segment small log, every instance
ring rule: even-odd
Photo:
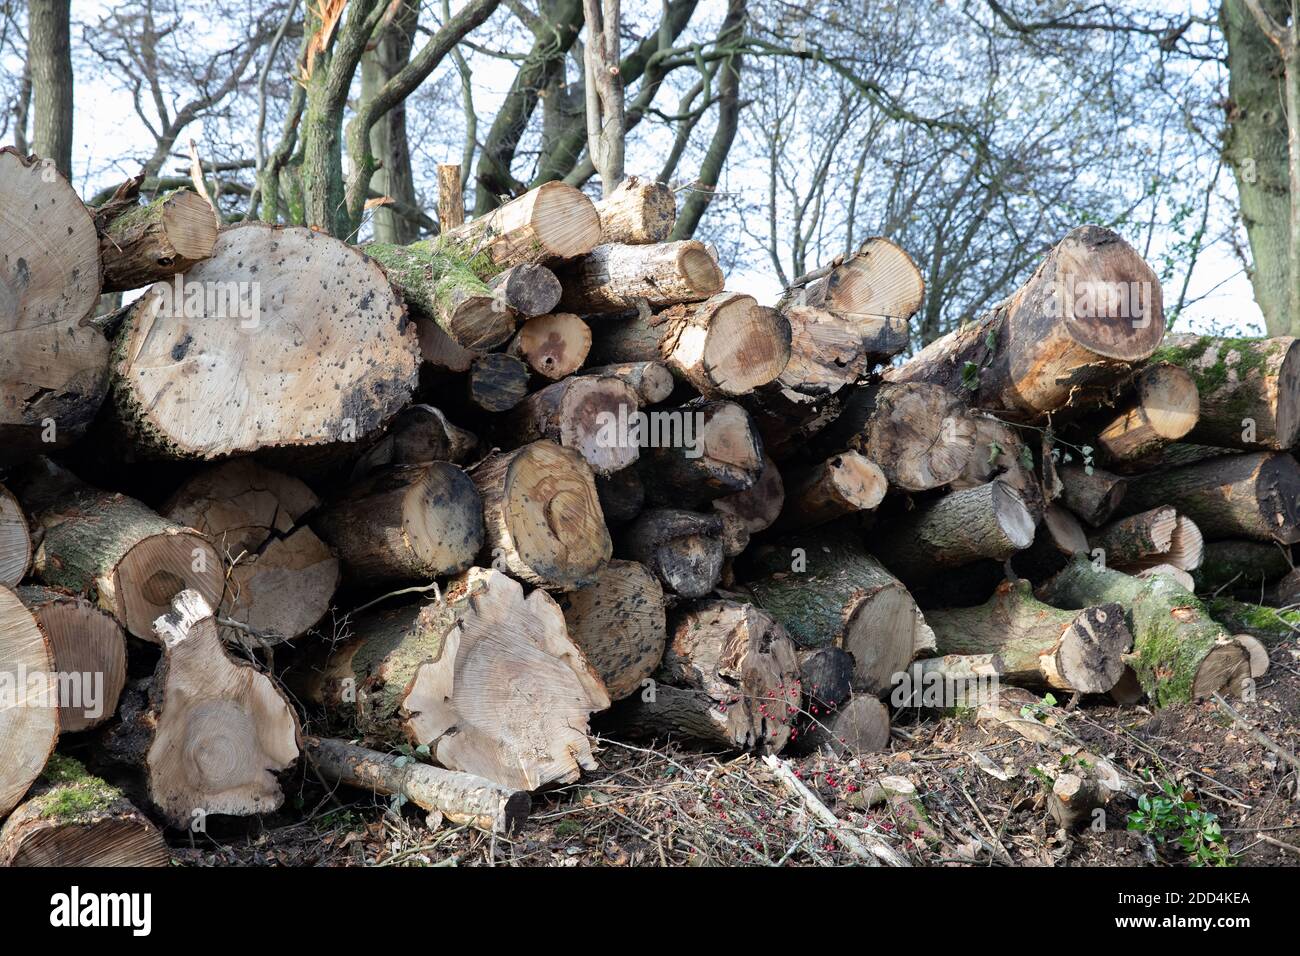
[[[31,561],[32,545],[27,519],[19,502],[4,485],[0,483],[0,585],[15,587],[25,576]]]
[[[0,831],[0,867],[162,867],[170,864],[170,852],[159,830],[114,787],[88,773],[78,761],[55,754],[25,801],[13,811]]]
[[[359,479],[376,470],[392,465],[409,465],[432,461],[445,461],[463,465],[478,448],[478,439],[474,434],[451,423],[438,408],[423,403],[406,407],[390,424],[384,436],[374,443],[358,460],[352,471],[352,479]]]
[[[1148,365],[1136,375],[1134,404],[1101,429],[1097,437],[1098,444],[1110,460],[1121,462],[1140,461],[1189,433],[1198,421],[1200,404],[1195,381],[1190,373],[1175,365],[1158,363]]]
[[[864,377],[873,367],[880,353],[868,353],[863,336],[856,323],[837,313],[806,306],[792,306],[782,310],[791,327],[791,359],[777,381],[782,385],[806,395],[830,394]],[[894,323],[892,344],[882,346],[886,350],[893,344],[898,344],[897,352],[906,347],[908,336],[906,321],[898,319],[884,320]]]
[[[874,462],[857,452],[846,451],[792,477],[789,491],[785,497],[785,505],[775,525],[776,529],[811,528],[851,514],[873,511],[884,498],[888,485],[884,472]]]
[[[1300,345],[1295,338],[1220,338],[1185,334],[1167,335],[1152,361],[1171,362],[1191,373],[1200,396],[1200,418],[1188,437],[1190,443],[1231,448],[1287,450],[1300,439]]]
[[[460,347],[473,350],[491,349],[507,341],[515,330],[515,315],[478,276],[466,261],[436,241],[424,240],[406,246],[371,243],[364,247],[365,253],[381,265],[391,284],[399,291],[418,321],[433,322]]]
[[[529,584],[569,591],[593,582],[611,557],[612,545],[603,517],[590,468],[578,453],[543,439],[513,451],[493,454],[471,470],[471,476],[482,497],[487,540],[493,561],[504,560],[507,571]]]
[[[1054,501],[1046,507],[1043,519],[1035,530],[1034,541],[1031,547],[1012,556],[1011,565],[1015,573],[1037,582],[1045,579],[1060,571],[1078,554],[1089,552],[1088,539],[1083,529],[1072,513]]]
[[[211,255],[218,237],[218,221],[207,201],[190,189],[179,189],[161,194],[147,204],[118,208],[118,214],[106,222],[100,222],[100,252],[103,265],[102,292],[109,293],[141,288],[183,272]]]
[[[1101,549],[1104,566],[1123,569],[1127,566],[1149,564],[1151,558],[1162,558],[1170,549],[1179,516],[1173,507],[1162,506],[1112,523],[1090,536],[1089,549]]]
[[[1210,616],[1229,633],[1254,637],[1268,647],[1296,639],[1300,634],[1300,610],[1268,607],[1260,604],[1223,597],[1209,598],[1206,603]]]
[[[558,274],[564,291],[559,306],[567,311],[583,314],[620,312],[632,309],[658,309],[683,303],[700,302],[723,291],[723,273],[707,247],[696,239],[650,245],[601,244],[584,256],[566,265]]]
[[[207,535],[229,566],[226,592],[220,606],[220,617],[245,625],[247,629],[222,627],[222,638],[254,646],[268,646],[303,635],[326,614],[339,581],[339,563],[331,551],[301,519],[320,504],[315,494],[300,480],[257,464],[249,459],[234,459],[198,473],[182,485],[162,507],[162,516]]]
[[[823,717],[848,700],[853,693],[854,659],[852,654],[834,645],[797,649],[805,711],[809,713],[804,717]]]
[[[491,353],[474,358],[470,368],[468,379],[468,389],[470,401],[483,410],[489,412],[505,412],[515,407],[528,393],[529,372],[527,367],[522,361],[505,353]]]
[[[28,486],[17,491],[42,539],[33,562],[33,576],[48,586],[86,595],[135,637],[154,642],[153,620],[169,608],[173,596],[183,589],[195,589],[209,604],[218,605],[225,587],[222,558],[205,536],[157,514],[137,500],[84,485],[69,472],[43,458],[22,477]]]
[[[65,732],[78,732],[98,726],[114,716],[126,679],[126,641],[124,632],[117,622],[82,596],[39,586],[24,586],[17,589],[16,594],[30,612],[48,640],[64,694],[58,703],[60,729]]]
[[[485,535],[481,498],[473,482],[460,467],[440,460],[421,464],[394,466],[376,473],[351,486],[313,518],[312,527],[336,550],[350,578],[368,583],[387,584],[422,581],[467,570],[483,547]]]
[[[630,522],[642,511],[645,503],[645,490],[639,475],[633,467],[606,475],[596,475],[595,479],[599,503],[607,524],[612,527]]]
[[[7,815],[20,801],[41,773],[54,749],[59,734],[58,685],[52,645],[33,615],[10,588],[0,584],[0,680],[6,687],[6,705],[0,708],[0,739],[3,743],[4,760],[0,760],[0,817]]]
[[[852,428],[841,432],[834,428],[851,399],[860,392],[860,387],[845,388],[828,395],[806,395],[775,382],[757,389],[741,401],[760,431],[766,452],[779,462],[802,456],[812,442],[815,449],[828,455],[843,449],[856,433]],[[838,439],[826,440],[827,433],[839,435]]]
[[[1241,679],[1250,675],[1248,653],[1231,640],[1231,635],[1212,620],[1204,605],[1195,596],[1164,575],[1142,579],[1109,569],[1100,569],[1082,557],[1038,589],[1038,598],[1056,606],[1076,609],[1114,602],[1124,608],[1125,618],[1134,640],[1134,651],[1126,662],[1133,667],[1141,685],[1153,703],[1160,707],[1209,696],[1220,691],[1239,692]]]
[[[446,231],[441,238],[463,249],[477,260],[481,257],[492,271],[528,263],[550,265],[580,256],[592,250],[602,240],[600,219],[592,202],[577,189],[553,180],[542,185],[476,219]]]
[[[1214,459],[1186,467],[1150,474],[1130,480],[1128,490],[1120,509],[1122,516],[1134,514],[1167,504],[1194,521],[1202,533],[1209,538],[1248,538],[1265,541],[1274,539],[1285,544],[1300,542],[1300,466],[1290,454],[1260,452]]]
[[[781,307],[789,305],[808,306],[827,309],[855,319],[892,318],[907,320],[919,309],[924,295],[924,281],[917,266],[901,247],[882,236],[867,239],[852,256],[836,260],[830,267],[801,278],[787,291]]]
[[[1288,550],[1275,543],[1239,540],[1228,540],[1205,543],[1201,565],[1193,573],[1197,591],[1216,593],[1227,589],[1231,593],[1259,594],[1265,586],[1288,575],[1292,569]]]
[[[637,393],[640,406],[655,405],[668,399],[673,391],[675,382],[671,372],[664,363],[656,361],[632,362],[601,366],[586,369],[583,374],[613,376],[625,382]]]
[[[664,592],[657,578],[642,565],[632,561],[612,560],[593,584],[564,595],[561,600],[569,635],[604,682],[611,700],[617,701],[641,690],[664,656],[667,638]]]
[[[993,673],[1006,683],[1086,693],[1106,693],[1119,681],[1125,667],[1123,656],[1131,648],[1133,639],[1124,620],[1123,609],[1116,603],[1103,604],[1076,611],[1056,609],[1035,599],[1028,581],[1000,584],[990,601],[980,607],[926,611],[926,621],[933,631],[939,655],[989,655]]]
[[[790,322],[774,310],[759,306],[752,297],[734,292],[723,292],[698,305],[675,305],[658,314],[603,321],[590,354],[596,365],[659,360],[706,397],[742,396],[780,376],[790,357]]]
[[[629,416],[636,414],[638,402],[633,389],[617,378],[598,376],[574,376],[552,384],[530,395],[516,406],[499,424],[498,433],[507,440],[504,444],[513,446],[545,438],[579,453],[597,475],[611,474],[632,465],[640,457],[640,441],[628,426]]]
[[[308,736],[304,741],[304,754],[324,779],[386,796],[399,795],[425,810],[440,813],[453,824],[473,826],[488,832],[512,833],[522,826],[531,811],[531,799],[527,791],[506,788],[471,774],[447,770],[391,754],[385,754],[341,740]]]
[[[1073,229],[1048,255],[1028,281],[1016,293],[981,318],[934,341],[904,364],[884,373],[887,382],[928,382],[940,385],[974,406],[1033,423],[1067,407],[1085,405],[1128,373],[1131,364],[1149,358],[1159,345],[1165,328],[1159,279],[1131,246],[1111,230],[1089,225]]]
[[[531,318],[524,323],[511,341],[508,352],[526,363],[532,371],[552,381],[557,381],[577,371],[585,361],[592,343],[591,329],[577,316],[571,313],[561,312],[541,315]]]
[[[486,280],[495,298],[517,314],[532,318],[552,313],[559,303],[563,290],[559,280],[552,269],[539,264],[527,263],[508,268]]]
[[[850,760],[867,754],[888,751],[891,732],[889,708],[874,696],[861,694],[853,696],[844,704],[823,715],[815,715],[792,742],[791,749],[798,754],[820,753],[843,760]]]
[[[692,598],[702,597],[714,589],[720,581],[725,554],[722,518],[717,515],[705,515],[677,509],[653,508],[642,512],[622,534],[620,552],[648,567],[666,587],[681,597]]]
[[[269,448],[301,453],[367,441],[409,401],[418,378],[418,343],[415,329],[378,265],[356,248],[312,230],[250,222],[222,230],[212,256],[169,283],[155,285],[138,301],[118,338],[114,385],[117,421],[138,451],[153,457],[210,460]]]
[[[779,468],[771,458],[764,454],[762,471],[757,480],[751,487],[713,500],[712,505],[715,510],[725,515],[731,515],[741,520],[750,534],[756,534],[772,526],[783,509],[785,497],[784,483]]]
[[[933,651],[934,637],[908,590],[851,535],[838,532],[822,532],[811,537],[800,535],[795,548],[778,545],[759,557],[756,571],[767,575],[751,581],[747,586],[756,601],[780,621],[800,648],[840,647],[854,656],[854,688],[875,695],[888,690],[895,674],[903,670],[913,659]]]
[[[675,616],[668,648],[651,687],[622,701],[610,716],[616,728],[639,737],[683,738],[726,749],[767,753],[779,752],[789,739],[802,695],[795,647],[779,623],[758,606],[734,601],[715,599],[695,602]]]
[[[638,467],[649,501],[657,504],[693,507],[723,496],[751,488],[757,483],[764,467],[762,444],[750,418],[743,408],[736,403],[701,401],[663,412],[652,412],[645,416],[637,441],[645,449]]]
[[[1127,490],[1128,483],[1127,479],[1099,468],[1075,464],[1065,464],[1057,467],[1057,475],[1062,485],[1061,500],[1074,514],[1093,527],[1099,527],[1109,520],[1121,503]]]
[[[600,218],[602,243],[619,243],[631,245],[661,243],[668,239],[676,220],[676,201],[672,190],[664,184],[634,176],[624,178],[604,199],[594,203]]]
[[[1000,480],[973,488],[951,492],[940,498],[926,503],[874,534],[873,549],[887,566],[905,581],[924,580],[941,569],[961,566],[985,558],[1004,560],[1017,551],[1030,546],[1035,536],[1035,519],[1019,494]]]

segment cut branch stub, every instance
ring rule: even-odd
[[[601,241],[601,226],[598,214],[590,199],[573,187],[555,181],[544,184],[478,218],[444,233],[444,238],[455,243],[477,262],[480,257],[490,265],[486,272],[526,263],[551,264],[586,254]]]
[[[116,292],[144,287],[186,270],[211,255],[218,236],[218,223],[212,209],[204,198],[189,189],[179,189],[160,195],[145,205],[131,204],[101,225],[100,249],[103,263],[103,293]]]
[[[894,317],[905,321],[919,309],[924,295],[924,281],[915,263],[901,247],[886,238],[874,237],[864,241],[855,254],[813,274],[807,282],[788,289],[783,305],[811,306],[830,310],[854,319]]]
[[[57,676],[51,644],[34,617],[11,588],[0,585],[0,679],[6,684],[10,698],[0,710],[0,818],[16,806],[42,771],[55,747],[59,733]]]
[[[510,343],[509,352],[527,363],[534,372],[549,380],[556,381],[574,373],[583,365],[590,350],[592,339],[591,328],[573,313],[561,312],[537,316],[525,322]]]

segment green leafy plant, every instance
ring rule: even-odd
[[[1191,800],[1176,781],[1167,780],[1160,785],[1160,792],[1155,795],[1142,794],[1138,801],[1138,809],[1128,815],[1127,830],[1145,834],[1160,846],[1176,845],[1191,857],[1193,866],[1233,866],[1234,858],[1222,834],[1216,815],[1201,808],[1198,802]]]

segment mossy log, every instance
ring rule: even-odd
[[[125,208],[117,207],[117,214],[107,221],[100,221],[100,252],[103,265],[102,292],[109,293],[141,288],[183,272],[211,255],[218,236],[217,217],[205,199],[190,189],[179,189],[160,194],[147,204],[133,204]]]
[[[1231,633],[1250,635],[1270,647],[1285,641],[1300,639],[1300,610],[1276,608],[1225,597],[1208,598],[1206,603],[1210,616]]]
[[[589,253],[601,240],[601,225],[599,216],[591,200],[578,190],[557,180],[544,184],[498,207],[485,215],[446,231],[441,238],[472,257],[473,261],[486,263],[480,270],[493,272],[516,265],[533,264],[553,265]]]
[[[1202,563],[1193,573],[1197,591],[1216,593],[1225,589],[1230,593],[1252,593],[1257,596],[1265,586],[1286,576],[1292,569],[1288,550],[1277,544],[1244,540],[1224,540],[1205,543]]]

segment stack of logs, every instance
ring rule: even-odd
[[[773,308],[727,286],[713,250],[697,240],[671,241],[675,202],[667,187],[631,177],[598,202],[559,182],[540,186],[485,216],[408,246],[352,245],[308,230],[248,222],[221,228],[201,196],[180,190],[140,203],[130,182],[106,206],[89,209],[49,167],[5,149],[0,157],[0,675],[8,695],[0,721],[0,862],[161,862],[167,855],[155,823],[187,828],[207,814],[256,814],[281,807],[285,772],[304,761],[323,780],[371,789],[482,827],[511,827],[529,812],[529,793],[596,767],[593,733],[690,740],[712,749],[852,753],[888,746],[892,710],[952,706],[951,690],[978,680],[1165,705],[1239,688],[1266,665],[1269,628],[1243,628],[1248,599],[1292,603],[1300,590],[1290,548],[1299,538],[1300,349],[1294,341],[1166,336],[1157,277],[1118,234],[1090,225],[1068,233],[1010,299],[901,361],[925,288],[905,251],[879,237],[796,282]],[[125,308],[96,308],[103,293],[143,289]]]

